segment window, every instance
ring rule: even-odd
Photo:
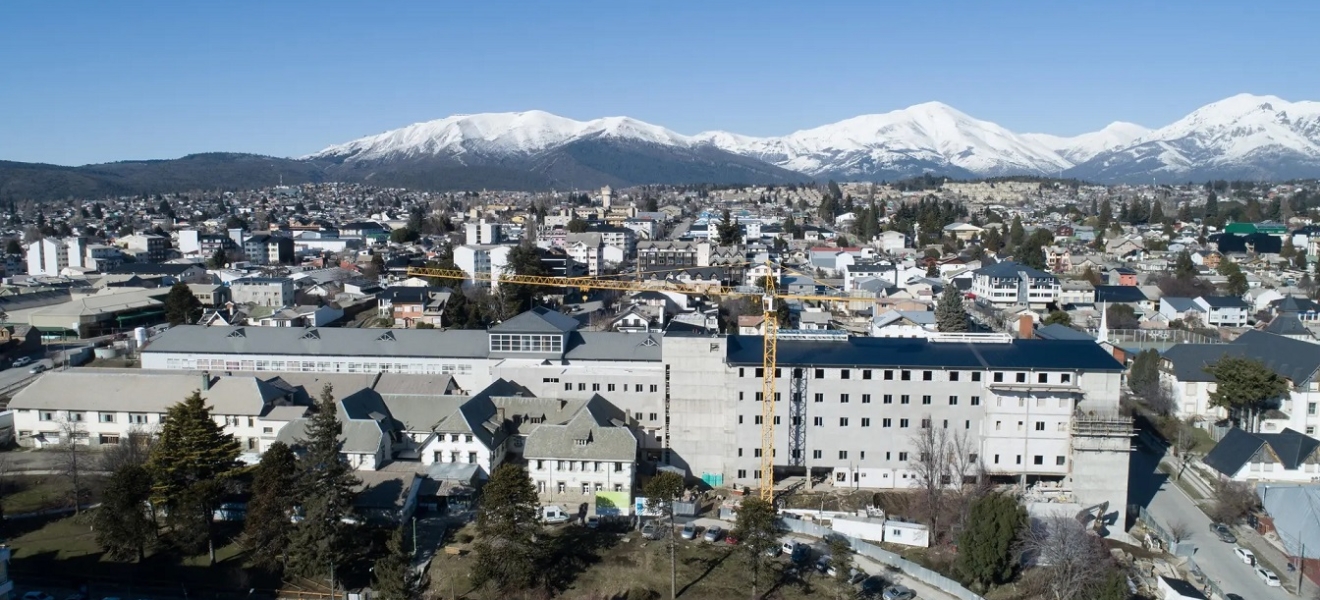
[[[1043,456],[1041,455],[1035,455],[1033,458],[1033,463],[1036,465],[1043,465]]]
[[[649,420],[652,421],[656,421],[658,417],[658,413],[649,413]]]
[[[738,415],[738,424],[740,424],[740,425],[744,423],[744,416],[742,415]]]
[[[926,429],[930,429],[932,420],[928,418],[923,418],[921,421],[921,428]]]
[[[882,421],[882,427],[886,427],[887,428],[892,426],[892,419],[890,418],[883,418]]]
[[[848,403],[849,401],[849,394],[841,394],[840,397],[840,403]]]
[[[755,392],[755,401],[759,402],[762,401],[763,397],[762,392]]]
[[[1039,373],[1038,376],[1038,383],[1048,383],[1048,374],[1046,373]]]
[[[643,384],[635,384],[634,387],[634,392],[638,393],[642,393],[643,391]]]
[[[247,426],[250,427],[254,427],[255,425],[255,419],[252,417],[248,417],[247,420]]]
[[[39,413],[39,421],[51,421],[55,420],[54,413],[51,411],[43,411]]]
[[[467,459],[468,464],[475,464],[477,461],[477,452],[469,452]]]
[[[650,393],[654,393],[658,391],[658,385],[656,384],[650,384],[649,389]]]
[[[923,381],[933,381],[933,371],[923,371],[922,378]]]
[[[892,370],[885,370],[884,373],[883,379],[886,380],[892,380],[894,379],[893,372]]]
[[[971,381],[978,382],[982,381],[982,372],[971,372]]]
[[[839,459],[847,459],[847,451],[845,450],[840,450],[839,453]]]
[[[1004,372],[995,372],[993,375],[993,382],[1000,383],[998,382],[1003,382],[1004,378]]]
[[[558,353],[562,351],[563,336],[557,335],[513,334],[490,334],[489,347],[491,352],[525,352],[548,353]]]
[[[999,454],[995,454],[993,458],[993,464],[999,464],[1000,460],[1000,456]]]
[[[949,381],[955,382],[959,381],[960,372],[956,371],[951,371],[948,373]]]
[[[818,426],[823,426],[823,417],[818,416],[813,418],[813,425]]]
[[[764,377],[764,367],[758,367],[754,369],[754,373],[756,378],[760,379]]]
[[[928,405],[932,403],[932,397],[929,395],[923,395],[922,402],[923,405]]]
[[[825,376],[825,369],[815,369],[814,376],[815,379],[823,379]]]
[[[115,423],[115,413],[100,412],[99,415],[99,423]]]
[[[872,371],[868,369],[864,369],[862,372],[862,380],[870,380],[872,377]]]
[[[746,470],[744,469],[741,469],[737,470],[737,478],[740,479],[745,479],[746,477]]]
[[[862,403],[864,404],[868,404],[871,402],[871,398],[870,394],[863,394],[862,397]]]
[[[85,415],[81,412],[75,412],[71,411],[67,414],[69,415],[69,420],[75,422],[81,422],[85,420]]]
[[[585,391],[586,389],[586,384],[584,383],[578,383],[577,386],[577,390],[580,391]]]
[[[558,493],[562,494],[566,493],[566,483],[562,481],[557,482],[557,489]]]
[[[754,424],[759,425],[763,424],[763,416],[761,415],[755,415],[754,420]]]
[[[450,439],[451,442],[458,442],[459,440],[459,434],[451,434]]]
[[[744,396],[745,392],[739,390],[738,395],[738,400],[740,401],[744,400]]]
[[[981,400],[979,396],[972,396],[970,402],[971,406],[978,406],[981,404]]]
[[[611,384],[607,384],[607,391],[611,392],[615,391],[615,389],[616,385],[612,383]]]
[[[957,405],[958,403],[958,397],[956,396],[949,396],[949,405]]]
[[[883,395],[883,403],[886,404],[892,404],[893,402],[893,396],[890,394],[887,394]]]
[[[613,467],[614,472],[622,472],[623,470],[623,463],[619,462],[617,462],[613,463],[614,467],[614,469]]]
[[[741,447],[737,449],[737,457],[743,457],[743,447],[742,449]]]
[[[906,405],[906,404],[910,404],[910,396],[908,395],[901,395],[900,398],[900,403]]]
[[[974,464],[978,461],[979,455],[976,453],[972,453],[968,454],[969,462]]]
[[[818,403],[824,402],[823,401],[824,397],[823,393],[816,393],[814,396],[814,401]]]
[[[1313,402],[1308,403],[1307,410],[1307,415],[1315,415],[1317,411],[1317,403]]]
[[[1026,383],[1026,373],[1018,372],[1020,373],[1016,373],[1016,382],[1021,383]]]
[[[572,391],[574,385],[570,382],[566,382],[565,384],[564,382],[564,390],[567,391]]]
[[[780,416],[776,415],[773,420],[775,426],[780,424]]]
[[[995,424],[995,430],[997,431],[1002,430],[1002,421],[996,419]]]
[[[598,383],[593,383],[592,386],[592,391],[600,391],[600,384]]]
[[[1043,421],[1038,421],[1036,422],[1035,423],[1035,430],[1038,431],[1045,431],[1045,422]]]
[[[841,417],[840,420],[840,426],[844,427],[848,426],[848,418],[846,417]]]
[[[1064,466],[1066,462],[1066,460],[1064,456],[1056,456],[1056,465],[1059,466]]]
[[[865,417],[861,419],[861,426],[864,427],[869,427],[870,425],[870,418],[865,418]]]
[[[467,443],[472,443],[473,441],[473,435],[471,434],[466,434],[465,437],[464,441]]]
[[[840,378],[845,380],[850,379],[850,369],[841,369],[840,374]]]
[[[908,458],[908,452],[904,451],[900,451],[902,452],[899,452],[898,457],[899,461],[906,462]]]
[[[754,451],[753,456],[758,458],[762,456],[762,449],[760,448],[754,448]]]
[[[902,370],[904,371],[901,371],[901,380],[907,381],[911,379],[911,372],[906,370]]]
[[[909,425],[909,419],[905,418],[901,419],[900,420],[900,428],[907,428]]]

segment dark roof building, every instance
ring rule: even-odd
[[[1308,384],[1320,369],[1320,345],[1310,343],[1261,331],[1245,332],[1230,344],[1178,344],[1165,351],[1162,358],[1170,366],[1175,377],[1181,382],[1209,382],[1215,380],[1204,368],[1226,356],[1244,357],[1258,360],[1296,385]]]
[[[1229,478],[1235,478],[1249,463],[1268,463],[1280,465],[1284,471],[1295,471],[1315,454],[1320,445],[1320,441],[1289,428],[1279,433],[1252,433],[1233,427],[1203,459],[1204,463]]]

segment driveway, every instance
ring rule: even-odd
[[[1132,503],[1145,506],[1152,517],[1167,530],[1171,523],[1184,522],[1192,532],[1190,542],[1198,546],[1192,557],[1205,575],[1216,582],[1225,593],[1235,593],[1252,600],[1291,600],[1296,597],[1281,588],[1266,586],[1250,567],[1237,558],[1233,551],[1235,545],[1222,542],[1212,534],[1209,528],[1211,521],[1185,493],[1157,468],[1160,456],[1141,444],[1137,444],[1131,456],[1130,483],[1129,493]],[[1294,573],[1284,570],[1275,572],[1280,578],[1297,577]],[[1285,565],[1274,565],[1282,569]]]

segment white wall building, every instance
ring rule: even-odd
[[[508,255],[514,246],[502,245],[464,245],[454,248],[454,261],[456,266],[467,273],[486,276],[493,278],[489,285],[493,289],[498,289],[498,278],[504,274],[508,264]],[[480,285],[487,285],[483,282],[476,282]]]

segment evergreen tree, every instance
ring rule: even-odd
[[[1165,224],[1166,218],[1163,212],[1162,204],[1159,200],[1155,200],[1152,204],[1148,221],[1151,225],[1161,225]]]
[[[338,409],[331,384],[325,384],[317,404],[316,411],[306,424],[303,438],[297,441],[303,452],[299,465],[296,489],[301,505],[303,518],[294,529],[290,538],[287,568],[293,573],[308,578],[332,577],[334,571],[345,565],[354,554],[353,530],[345,521],[353,515],[354,487],[360,483],[341,456],[341,425],[337,415]]]
[[[1020,215],[1015,215],[1010,228],[1009,240],[1009,244],[1014,247],[1020,246],[1025,241],[1025,232]]]
[[[584,220],[575,217],[567,223],[567,230],[571,233],[581,233],[587,231],[588,225]]]
[[[228,261],[225,251],[221,248],[217,248],[211,257],[207,262],[207,267],[211,269],[221,269],[225,267]]]
[[[167,320],[171,326],[194,323],[202,315],[202,306],[187,284],[182,282],[177,282],[171,288],[164,302],[165,313]]]
[[[745,497],[737,512],[733,533],[739,542],[738,548],[747,560],[752,571],[752,597],[757,599],[760,582],[759,577],[764,565],[765,557],[768,550],[780,544],[781,529],[775,507],[772,503],[757,497]]]
[[[20,255],[24,254],[23,248],[20,242],[15,238],[10,238],[6,244],[6,253],[12,255]]]
[[[538,286],[507,283],[501,283],[499,291],[504,301],[505,319],[531,309],[542,296],[544,289]],[[530,243],[525,242],[513,248],[508,254],[508,262],[504,272],[518,275],[539,276],[551,275],[542,262],[538,249]]]
[[[152,503],[168,510],[168,522],[177,545],[188,552],[204,546],[209,550],[211,562],[215,561],[212,515],[223,494],[225,482],[235,473],[240,447],[239,442],[216,422],[200,391],[195,391],[183,401],[169,408],[159,437],[152,449],[146,466],[153,478]]]
[[[732,246],[741,243],[742,238],[741,229],[737,222],[731,215],[729,209],[723,210],[721,219],[717,226],[717,232],[718,244],[722,246]]]
[[[411,567],[412,553],[405,545],[403,527],[394,529],[386,545],[386,553],[375,562],[373,569],[372,597],[384,600],[411,600],[419,596],[420,588],[416,571]]]
[[[1107,198],[1101,202],[1099,212],[1097,216],[1097,230],[1102,231],[1107,230],[1113,221],[1113,214],[1111,201]]]
[[[957,571],[976,588],[983,590],[1010,580],[1014,573],[1017,555],[1014,551],[1014,544],[1021,529],[1026,522],[1025,510],[1013,496],[997,493],[991,493],[973,502],[958,542],[959,551],[956,566]]]
[[[538,546],[535,541],[541,535],[541,526],[537,518],[538,499],[536,491],[526,471],[520,466],[507,462],[497,467],[484,487],[477,513],[477,538],[474,545],[474,562],[470,576],[474,585],[481,586],[489,582],[499,589],[525,589],[535,583],[541,574]]]
[[[657,199],[653,196],[648,195],[645,199],[643,203],[643,212],[658,212],[658,203]]]
[[[1204,220],[1207,225],[1218,226],[1220,221],[1219,218],[1218,195],[1213,191],[1208,194],[1204,209],[1203,216]]]
[[[1198,272],[1195,264],[1192,260],[1188,251],[1184,250],[1177,255],[1174,266],[1174,275],[1176,279],[1183,280],[1189,280],[1195,278]]]
[[[146,469],[137,465],[127,465],[116,469],[107,482],[102,497],[102,502],[95,515],[93,527],[97,543],[113,560],[134,560],[141,562],[145,557],[146,549],[156,535],[154,520],[147,515],[147,504],[152,494],[152,476]]]
[[[1254,431],[1260,414],[1280,397],[1286,397],[1289,389],[1288,382],[1277,373],[1258,360],[1243,357],[1226,356],[1203,369],[1215,378],[1216,390],[1210,393],[1210,404],[1227,410],[1234,424],[1249,431]]]
[[[951,283],[945,286],[937,304],[935,317],[938,331],[948,333],[967,332],[969,329],[967,312],[964,306],[961,294],[956,287]]]
[[[793,239],[800,239],[801,235],[801,231],[792,214],[788,215],[783,223],[783,232]]]
[[[290,448],[282,442],[275,442],[265,452],[255,470],[244,526],[242,545],[249,551],[252,564],[275,572],[282,568],[289,545],[289,539],[292,528],[291,518],[296,503],[297,465],[295,456]]]

